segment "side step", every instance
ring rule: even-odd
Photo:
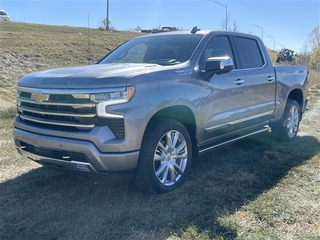
[[[247,134],[230,139],[227,140],[222,142],[216,143],[218,144],[210,145],[210,146],[200,150],[199,153],[203,153],[207,151],[223,145],[231,143],[239,140],[243,138],[245,138],[249,136],[264,132],[268,131],[270,129],[267,127],[264,128],[257,131],[252,132]]]

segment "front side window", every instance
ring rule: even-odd
[[[200,64],[203,68],[208,58],[213,57],[223,57],[227,56],[231,57],[234,62],[234,59],[233,54],[228,38],[229,37],[223,36],[219,37],[215,37],[211,39],[203,53],[200,62]]]
[[[137,38],[130,40],[117,48],[108,55],[100,62],[101,64],[110,63],[152,63],[162,65],[172,65],[181,63],[189,60],[191,55],[195,49],[199,42],[203,36],[202,34],[185,35],[181,34],[177,35],[163,35],[159,34],[148,37]]]

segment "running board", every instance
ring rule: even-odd
[[[264,128],[259,130],[245,135],[234,138],[226,141],[222,142],[219,143],[203,149],[199,151],[199,153],[203,153],[204,152],[215,148],[226,144],[231,143],[235,141],[239,140],[243,138],[245,138],[249,136],[264,132],[268,131],[270,129],[267,127]]]

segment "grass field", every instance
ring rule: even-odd
[[[5,57],[0,59],[0,226],[0,239],[166,239],[282,239],[320,239],[320,109],[319,76],[313,73],[310,101],[310,109],[305,115],[296,141],[288,143],[279,143],[272,140],[270,133],[265,133],[214,150],[193,163],[191,173],[182,187],[171,193],[160,195],[151,195],[142,193],[131,183],[121,183],[100,180],[45,168],[18,155],[12,142],[13,118],[15,114],[15,85],[19,77],[26,73],[50,68],[86,64],[101,57],[115,46],[138,34],[123,32],[107,32],[90,29],[89,50],[88,46],[87,29],[38,25],[8,22],[0,22],[0,54]]]

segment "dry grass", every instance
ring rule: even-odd
[[[305,115],[298,138],[293,142],[281,144],[272,140],[270,134],[266,133],[217,149],[194,162],[191,173],[186,182],[179,190],[163,195],[149,195],[141,193],[132,183],[118,183],[88,178],[43,167],[21,157],[16,153],[12,137],[12,124],[15,111],[14,88],[19,76],[31,71],[67,65],[81,65],[87,62],[85,51],[87,44],[78,33],[84,34],[84,29],[11,23],[4,25],[0,23],[1,32],[0,39],[6,38],[4,48],[0,48],[1,55],[5,54],[7,59],[1,60],[0,131],[0,239],[190,239],[320,239],[320,154],[320,98],[316,91],[311,97],[310,109]],[[112,47],[130,37],[132,33],[116,32],[107,33],[97,30],[92,30],[92,51],[93,60],[99,58],[107,51],[106,46]]]

